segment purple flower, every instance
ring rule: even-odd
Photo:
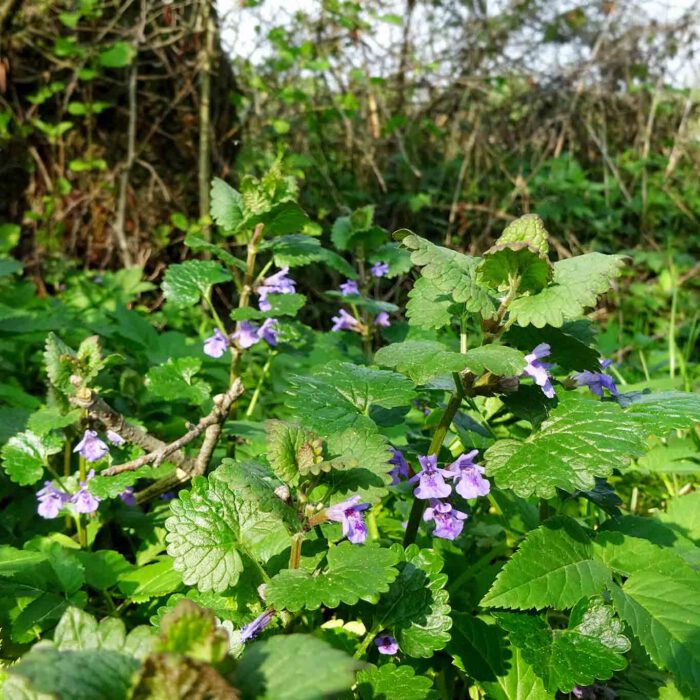
[[[277,319],[271,318],[267,318],[258,331],[258,337],[266,341],[269,345],[273,347],[277,345],[278,331],[277,327],[278,323]]]
[[[613,395],[617,396],[618,390],[613,377],[601,372],[594,372],[587,370],[573,374],[578,386],[587,386],[595,394],[602,398],[606,389]],[[601,359],[600,362],[601,369],[604,370],[612,364],[612,360],[608,359]]]
[[[100,499],[90,493],[87,487],[87,481],[91,480],[95,474],[94,470],[90,470],[85,481],[80,481],[80,490],[71,497],[70,501],[75,507],[75,511],[79,513],[86,514],[94,513],[99,507]]]
[[[409,473],[408,469],[408,465],[401,451],[394,448],[391,448],[393,454],[392,458],[387,462],[395,467],[387,473],[392,477],[392,485],[396,485],[400,483],[400,478],[408,478]]]
[[[240,640],[242,643],[246,643],[258,635],[270,622],[275,614],[275,610],[269,609],[265,611],[250,623],[242,627],[240,631]]]
[[[456,492],[466,499],[476,498],[480,496],[486,496],[490,491],[490,482],[481,475],[486,471],[483,467],[472,462],[479,450],[472,450],[472,451],[457,458],[448,468],[454,475],[454,483]]]
[[[107,438],[113,445],[117,446],[121,446],[125,444],[125,439],[120,435],[116,431],[108,430],[106,434]]]
[[[360,495],[355,495],[347,500],[327,508],[326,511],[326,516],[328,520],[341,523],[343,535],[353,544],[358,544],[364,542],[367,536],[367,528],[363,519],[362,512],[370,507],[368,503],[359,503],[360,499]]]
[[[374,643],[377,647],[379,653],[387,655],[395,655],[399,649],[398,641],[393,637],[387,634],[383,634],[378,636],[374,639]]]
[[[426,522],[432,520],[435,524],[433,535],[440,538],[451,540],[457,539],[463,528],[463,522],[468,516],[464,513],[453,509],[452,505],[448,503],[439,501],[431,498],[430,505],[425,511],[423,518]]]
[[[341,309],[338,316],[333,316],[331,320],[334,322],[331,331],[350,330],[357,330],[358,321],[344,309]]]
[[[262,311],[270,311],[271,305],[267,298],[269,294],[285,294],[296,293],[295,281],[287,276],[290,267],[286,266],[278,272],[264,279],[262,283],[256,290],[259,296],[259,309]]]
[[[342,295],[342,296],[359,295],[359,289],[356,281],[348,279],[346,282],[340,285],[339,289]]]
[[[81,456],[89,462],[94,462],[99,460],[105,456],[108,452],[108,446],[101,440],[97,436],[97,432],[92,430],[85,430],[82,440],[74,448],[73,452],[79,452]]]
[[[389,270],[388,264],[384,262],[376,262],[371,268],[371,274],[376,278],[380,278],[386,276]]]
[[[533,379],[536,385],[540,387],[547,398],[555,398],[555,392],[551,382],[551,378],[547,371],[551,367],[551,363],[544,363],[539,360],[550,355],[550,346],[546,343],[541,343],[535,347],[533,351],[524,358],[527,363],[523,373]]]
[[[134,494],[134,487],[126,487],[119,495],[119,497],[125,505],[130,506],[137,506],[136,500]]]
[[[203,352],[207,355],[213,358],[218,358],[222,357],[228,348],[230,343],[228,336],[223,333],[219,328],[215,328],[213,335],[209,337],[204,341]]]
[[[36,496],[39,504],[37,510],[38,514],[45,519],[52,519],[57,517],[64,504],[70,499],[69,494],[54,487],[50,481],[45,481],[42,489],[37,492]]]
[[[377,314],[374,320],[374,325],[378,327],[387,327],[391,326],[389,319],[389,314],[386,312],[381,312]]]
[[[453,474],[444,469],[438,468],[436,455],[430,455],[428,456],[419,456],[419,461],[422,467],[421,471],[410,479],[408,483],[414,483],[419,480],[419,486],[414,490],[414,494],[417,498],[424,499],[444,498],[450,495],[452,488],[444,482],[444,477],[451,478]]]
[[[233,336],[237,341],[239,346],[244,349],[249,348],[256,344],[260,339],[258,332],[259,328],[253,324],[247,321],[240,321]]]
[[[165,492],[159,496],[160,500],[162,500],[168,502],[172,500],[176,497],[174,492]]]

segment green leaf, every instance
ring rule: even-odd
[[[45,694],[52,698],[71,698],[71,700],[126,700],[131,683],[131,676],[139,667],[139,662],[134,658],[122,653],[104,650],[70,651],[61,652],[50,648],[37,647],[22,659],[20,663],[8,669],[9,673],[23,677],[27,680],[32,691]]]
[[[29,417],[27,425],[28,429],[38,435],[45,435],[51,432],[71,425],[79,420],[80,416],[80,409],[74,409],[64,414],[58,408],[52,407],[45,407],[34,413]]]
[[[670,528],[683,534],[700,546],[700,491],[696,490],[686,495],[672,499],[668,504],[666,512],[659,515],[660,520]]]
[[[0,259],[0,278],[7,277],[22,271],[23,267],[19,261],[9,258]],[[0,234],[2,231],[2,225],[0,225]]]
[[[160,625],[161,637],[156,646],[157,651],[161,652],[182,654],[198,661],[214,664],[221,662],[226,656],[229,650],[229,637],[226,631],[218,625],[216,617],[212,611],[202,608],[188,599],[182,599],[176,604],[174,609],[163,616]]]
[[[478,278],[481,283],[494,289],[508,290],[512,284],[519,293],[529,292],[537,293],[547,286],[553,276],[553,268],[546,256],[539,254],[537,250],[524,242],[513,242],[494,245],[484,253],[484,259],[478,269]]]
[[[202,296],[208,296],[213,285],[231,280],[231,274],[215,261],[190,260],[180,264],[170,265],[166,271],[162,285],[163,291],[166,299],[178,307],[184,307],[196,305]]]
[[[319,700],[349,691],[352,686],[359,663],[343,652],[332,647],[324,641],[308,635],[293,634],[276,636],[247,646],[233,676],[235,686],[242,691],[243,697],[261,700]]]
[[[626,653],[631,647],[629,639],[623,634],[624,630],[622,622],[615,617],[615,613],[611,606],[605,604],[602,597],[596,596],[588,600],[582,599],[574,608],[571,613],[569,627],[575,627],[581,634],[598,639],[607,647],[619,653]]]
[[[315,610],[322,606],[335,609],[341,604],[355,605],[359,600],[377,602],[380,593],[386,592],[398,573],[395,567],[399,557],[395,550],[385,549],[371,544],[360,546],[345,541],[328,551],[326,569],[319,574],[301,569],[285,569],[272,578],[266,587],[266,600],[277,609],[286,609],[294,612],[304,609]]]
[[[122,68],[130,65],[137,52],[136,48],[129,43],[120,41],[115,43],[109,48],[100,52],[98,58],[100,65],[107,68]]]
[[[268,211],[258,215],[249,222],[253,224],[264,223],[264,236],[280,236],[299,233],[309,222],[309,218],[297,203],[293,201],[284,201],[275,205]]]
[[[406,305],[406,315],[410,325],[430,330],[439,329],[450,324],[452,319],[450,308],[455,306],[451,296],[443,292],[430,280],[421,276],[415,283],[408,295],[408,301]]]
[[[184,400],[193,405],[200,405],[210,397],[211,391],[210,385],[194,376],[201,370],[201,360],[194,357],[180,357],[178,358],[171,358],[163,365],[151,368],[146,375],[146,382],[149,392],[156,397],[166,401]]]
[[[123,555],[114,550],[87,551],[79,550],[74,553],[83,567],[85,575],[85,584],[97,590],[106,590],[116,585],[121,575],[132,569],[132,565],[127,561]]]
[[[467,365],[466,356],[451,350],[441,343],[436,341],[406,341],[385,346],[376,352],[374,360],[377,364],[393,368],[406,375],[417,384],[425,384],[430,380],[438,376],[463,370]]]
[[[508,631],[510,640],[515,646],[519,647],[526,662],[530,664],[543,681],[545,689],[552,694],[556,691],[569,692],[577,685],[585,686],[590,685],[596,680],[606,680],[616,671],[625,667],[625,659],[613,649],[609,648],[596,636],[587,636],[585,627],[575,626],[568,629],[551,629],[541,617],[522,613],[498,613],[494,615],[499,625]]]
[[[438,697],[432,689],[432,681],[424,676],[416,676],[413,668],[409,666],[402,666],[389,663],[381,666],[370,666],[359,671],[356,676],[357,686],[357,692],[361,700],[426,700]]]
[[[449,596],[444,588],[448,577],[441,572],[443,562],[437,554],[429,550],[421,550],[415,545],[411,545],[404,551],[400,545],[394,545],[393,549],[399,554],[399,575],[371,613],[378,625],[393,632],[403,653],[413,657],[428,658],[436,651],[444,648],[450,638],[449,630],[451,626]]]
[[[700,421],[700,395],[694,393],[672,391],[658,393],[627,395],[623,394],[619,399],[621,405],[625,406],[625,414],[633,419],[644,428],[646,434],[662,437],[672,430],[689,428]]]
[[[241,195],[220,178],[214,178],[212,182],[210,196],[210,211],[212,219],[226,232],[233,232],[240,224],[244,218]]]
[[[700,618],[700,574],[686,567],[678,567],[662,572],[649,569],[632,573],[621,587],[613,583],[610,589],[614,606],[620,616],[630,627],[642,644],[654,663],[670,671],[683,683],[692,688],[700,688],[700,640],[697,623]]]
[[[264,241],[260,246],[260,250],[272,250],[275,265],[281,268],[287,266],[292,268],[309,264],[313,262],[324,262],[335,270],[352,278],[356,278],[356,272],[350,264],[336,253],[322,247],[320,241],[308,235],[300,234],[290,234],[292,235],[281,236],[268,241]]]
[[[496,241],[496,245],[505,245],[515,243],[526,243],[545,256],[549,252],[548,239],[549,235],[540,216],[536,214],[526,214],[509,223],[503,231],[501,235]]]
[[[389,409],[407,405],[414,396],[413,384],[400,374],[391,371],[371,369],[366,367],[335,361],[315,369],[311,376],[291,376],[290,381],[291,387],[288,405],[297,417],[303,420],[305,425],[324,434],[341,431],[350,427],[365,428],[374,426],[369,414],[371,406],[379,406]]]
[[[130,569],[119,575],[118,582],[118,587],[121,593],[135,603],[144,602],[152,598],[170,594],[181,588],[183,579],[172,559],[163,556],[153,563]]]
[[[496,300],[477,282],[477,268],[482,259],[467,256],[452,250],[438,246],[405,230],[394,233],[395,237],[401,238],[401,244],[412,251],[411,258],[412,262],[422,268],[421,274],[430,281],[440,292],[450,295],[455,302],[465,305],[467,310],[479,314],[485,319],[494,317],[497,307]]]
[[[545,499],[554,496],[558,487],[570,493],[576,490],[592,490],[595,486],[595,476],[608,477],[614,468],[620,468],[633,457],[644,453],[645,444],[640,428],[632,417],[625,415],[614,403],[596,401],[570,395],[561,398],[557,407],[553,409],[541,429],[520,443],[512,440],[499,441],[485,453],[487,473],[494,476],[500,488],[511,488],[519,496],[526,497],[534,494]]]
[[[375,249],[368,259],[370,263],[384,262],[388,265],[389,269],[386,277],[391,278],[396,277],[410,272],[412,266],[411,257],[408,251],[404,249],[398,244],[393,242],[389,242],[382,245]]]
[[[275,474],[282,480],[291,485],[297,485],[300,473],[307,470],[315,463],[322,461],[322,444],[315,434],[298,425],[286,423],[282,421],[270,420],[266,422],[267,438],[267,457]]]
[[[77,374],[83,378],[85,384],[89,384],[99,373],[105,365],[102,355],[99,336],[91,336],[86,338],[81,342],[76,354],[78,363],[78,367]]]
[[[252,307],[235,308],[230,315],[233,320],[257,320],[269,318],[276,318],[280,316],[296,316],[298,312],[304,305],[306,301],[306,295],[295,293],[289,294],[272,294],[267,297],[272,309],[265,311],[261,311]]]
[[[265,561],[289,545],[289,538],[282,522],[274,513],[262,513],[256,504],[239,500],[229,484],[223,479],[194,477],[191,490],[180,491],[179,497],[171,502],[172,516],[165,521],[168,554],[172,557],[175,570],[182,572],[185,585],[197,585],[199,590],[220,592],[238,582],[244,563],[238,550]]]
[[[581,316],[586,308],[595,306],[598,296],[606,292],[614,280],[621,272],[624,257],[597,253],[591,253],[563,260],[554,263],[552,284],[534,295],[517,297],[508,307],[508,317],[521,326],[533,325],[540,328],[546,325],[561,327],[565,321],[576,319]]]
[[[47,337],[45,346],[44,359],[46,366],[49,380],[62,394],[73,394],[76,388],[71,384],[70,379],[76,367],[76,356],[72,349],[67,345],[55,334],[52,331]]]
[[[515,349],[505,346],[493,344],[487,344],[468,351],[463,355],[466,360],[466,367],[475,374],[481,374],[487,371],[499,376],[515,376],[521,374],[526,364],[523,353]]]
[[[247,269],[246,263],[242,260],[236,257],[220,246],[206,240],[200,235],[193,233],[188,233],[184,241],[185,245],[196,251],[204,250],[231,267],[235,267],[243,272]]]
[[[3,467],[12,481],[24,486],[34,484],[42,478],[49,456],[60,452],[63,446],[63,440],[55,434],[37,435],[29,430],[13,436],[2,448],[0,453],[3,463]]]
[[[508,644],[504,631],[495,624],[489,624],[478,618],[466,613],[453,613],[452,638],[446,650],[453,658],[453,663],[481,685],[487,692],[487,697],[497,700],[553,700],[554,696],[545,690],[542,682],[531,667],[523,658],[519,649]]]
[[[604,564],[594,558],[590,536],[574,520],[565,516],[559,516],[549,520],[536,530],[530,532],[517,551],[500,572],[491,588],[482,601],[482,605],[523,610],[551,607],[561,610],[570,608],[582,598],[602,592],[612,575]]]

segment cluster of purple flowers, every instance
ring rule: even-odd
[[[38,502],[38,514],[45,519],[57,518],[63,506],[69,503],[73,506],[73,510],[79,514],[92,514],[98,509],[100,499],[89,492],[87,482],[95,476],[95,470],[90,470],[85,481],[81,481],[79,490],[72,495],[55,487],[50,481],[46,481],[43,488],[36,494]]]
[[[203,349],[204,353],[211,357],[216,358],[222,357],[229,347],[233,338],[241,348],[247,349],[263,340],[273,347],[277,345],[278,336],[277,319],[268,318],[260,326],[246,321],[239,322],[237,329],[230,338],[218,328],[214,329],[214,334],[205,340]]]
[[[535,347],[531,353],[525,356],[527,364],[523,372],[525,376],[531,377],[547,398],[554,398],[555,392],[549,372],[552,364],[540,361],[551,354],[550,344],[542,343]],[[616,396],[618,392],[614,379],[602,371],[608,368],[613,362],[608,359],[600,359],[601,372],[597,372],[586,370],[572,375],[578,387],[586,386],[595,394],[602,398],[606,389],[611,395]]]
[[[264,279],[261,284],[255,289],[259,297],[259,309],[262,311],[269,311],[272,307],[267,297],[271,294],[292,294],[296,292],[295,282],[292,278],[288,277],[289,267],[285,266],[278,272]]]
[[[490,483],[483,475],[485,471],[483,467],[473,461],[478,452],[474,450],[460,456],[446,468],[437,467],[437,455],[419,456],[421,470],[407,481],[417,485],[413,494],[418,498],[430,501],[423,517],[426,522],[433,521],[435,525],[433,536],[453,540],[461,533],[467,514],[456,509],[448,502],[444,500],[452,494],[453,489],[466,500],[488,495],[490,491]],[[408,465],[402,453],[394,448],[392,457],[388,462],[394,466],[389,473],[392,477],[392,484],[398,484],[401,477],[407,477],[409,473]],[[451,480],[453,485],[448,484],[446,480]]]

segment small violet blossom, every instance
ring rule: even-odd
[[[394,448],[391,448],[393,454],[392,458],[388,460],[388,463],[394,465],[393,469],[387,473],[392,477],[392,485],[396,485],[400,483],[400,478],[408,478],[409,472],[407,463],[402,452]]]
[[[466,499],[472,499],[481,496],[486,496],[490,491],[490,482],[481,475],[485,472],[484,467],[474,463],[473,459],[477,454],[479,450],[473,450],[468,453],[460,456],[447,468],[454,473],[454,485],[457,493]]]
[[[346,282],[340,285],[339,289],[342,296],[359,295],[359,289],[356,281],[348,279]]]
[[[277,319],[272,318],[268,318],[262,324],[258,331],[259,338],[266,341],[270,346],[275,347],[277,344],[279,331],[277,327],[278,324]]]
[[[539,360],[550,355],[550,346],[546,343],[541,343],[535,347],[533,351],[524,358],[527,363],[523,373],[533,379],[535,384],[541,388],[545,396],[550,399],[555,397],[555,392],[551,382],[551,378],[547,371],[551,367],[551,363],[544,363]]]
[[[370,507],[369,503],[359,503],[360,499],[360,495],[356,495],[346,500],[326,509],[326,516],[328,520],[341,523],[343,535],[353,544],[359,544],[365,542],[367,535],[367,528],[362,516],[362,512]]]
[[[430,506],[424,511],[423,520],[427,522],[431,520],[435,522],[435,528],[432,534],[436,537],[451,540],[457,539],[463,528],[463,522],[468,516],[464,513],[453,508],[451,504],[445,502],[441,502],[435,499],[431,499]]]
[[[219,328],[215,328],[213,334],[204,341],[203,352],[207,355],[213,358],[219,358],[223,356],[230,344],[229,338]]]
[[[422,467],[421,471],[410,479],[409,483],[420,482],[414,491],[414,495],[418,498],[422,499],[443,498],[449,496],[451,492],[451,486],[445,483],[444,478],[450,478],[454,476],[451,472],[437,467],[437,459],[436,455],[431,455],[427,456],[419,456],[419,461]]]
[[[261,326],[257,326],[247,321],[241,321],[238,325],[237,329],[233,336],[237,341],[240,347],[246,349],[251,347],[256,344],[261,340],[265,340],[269,345],[274,346],[277,344],[277,338],[278,334],[277,325],[277,319],[270,318],[265,320]]]
[[[126,442],[124,438],[116,432],[109,429],[106,434],[107,438],[109,442],[116,446],[123,446]]]
[[[270,311],[271,305],[267,298],[269,294],[288,294],[295,293],[296,289],[294,280],[288,277],[289,267],[287,265],[278,272],[264,279],[262,283],[256,290],[259,296],[259,309],[262,311]]]
[[[344,330],[357,330],[358,320],[343,309],[340,309],[338,316],[332,316],[333,325],[331,330],[334,332]]]
[[[108,446],[100,439],[97,436],[97,432],[92,430],[85,430],[82,440],[74,448],[73,452],[79,452],[80,455],[89,462],[94,462],[99,460],[105,456],[109,450]]]
[[[399,647],[397,640],[393,637],[387,634],[383,634],[378,636],[374,639],[374,643],[381,654],[394,656],[398,651]]]
[[[602,372],[594,372],[586,370],[573,374],[578,386],[588,386],[590,391],[602,398],[606,388],[614,397],[619,393],[613,377]],[[604,370],[612,364],[612,359],[600,360],[601,369]]]
[[[389,318],[389,314],[386,312],[379,312],[374,320],[374,325],[378,327],[390,327],[391,325]]]
[[[371,272],[372,276],[376,278],[380,278],[386,276],[389,270],[388,264],[384,262],[376,262],[371,268]]]
[[[174,499],[175,497],[175,493],[171,492],[165,492],[159,496],[159,499],[168,502]]]
[[[233,336],[237,341],[239,346],[245,349],[249,348],[256,344],[260,339],[258,332],[258,327],[247,321],[240,321]]]
[[[258,635],[271,621],[275,614],[274,610],[270,609],[265,611],[250,623],[242,627],[240,631],[240,640],[242,643],[246,643]]]
[[[63,506],[70,498],[69,494],[54,487],[50,481],[46,481],[43,488],[37,492],[36,496],[38,501],[37,513],[43,518],[48,519],[56,518]]]
[[[128,506],[136,506],[136,501],[133,487],[126,487],[119,495],[119,497],[124,504]]]
[[[90,514],[95,512],[99,507],[100,499],[90,493],[87,487],[87,481],[91,480],[95,474],[95,470],[90,470],[85,481],[80,481],[80,489],[71,497],[70,501],[75,507],[75,511],[82,514]]]

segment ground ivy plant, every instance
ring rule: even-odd
[[[318,227],[296,203],[296,183],[276,165],[262,178],[245,177],[237,191],[219,179],[212,184],[213,238],[190,232],[184,242],[191,254],[165,271],[155,303],[106,304],[104,313],[86,307],[73,328],[45,334],[46,391],[2,449],[3,486],[19,505],[8,507],[0,555],[3,697],[92,699],[159,698],[494,698],[694,697],[700,687],[700,536],[697,492],[676,499],[666,511],[644,518],[626,513],[613,487],[633,475],[650,446],[679,435],[696,436],[700,397],[695,393],[622,390],[609,359],[598,356],[590,314],[626,265],[623,256],[591,253],[551,262],[548,234],[537,215],[516,218],[479,258],[447,249],[405,229],[388,236],[368,206],[337,219],[325,247]]]

